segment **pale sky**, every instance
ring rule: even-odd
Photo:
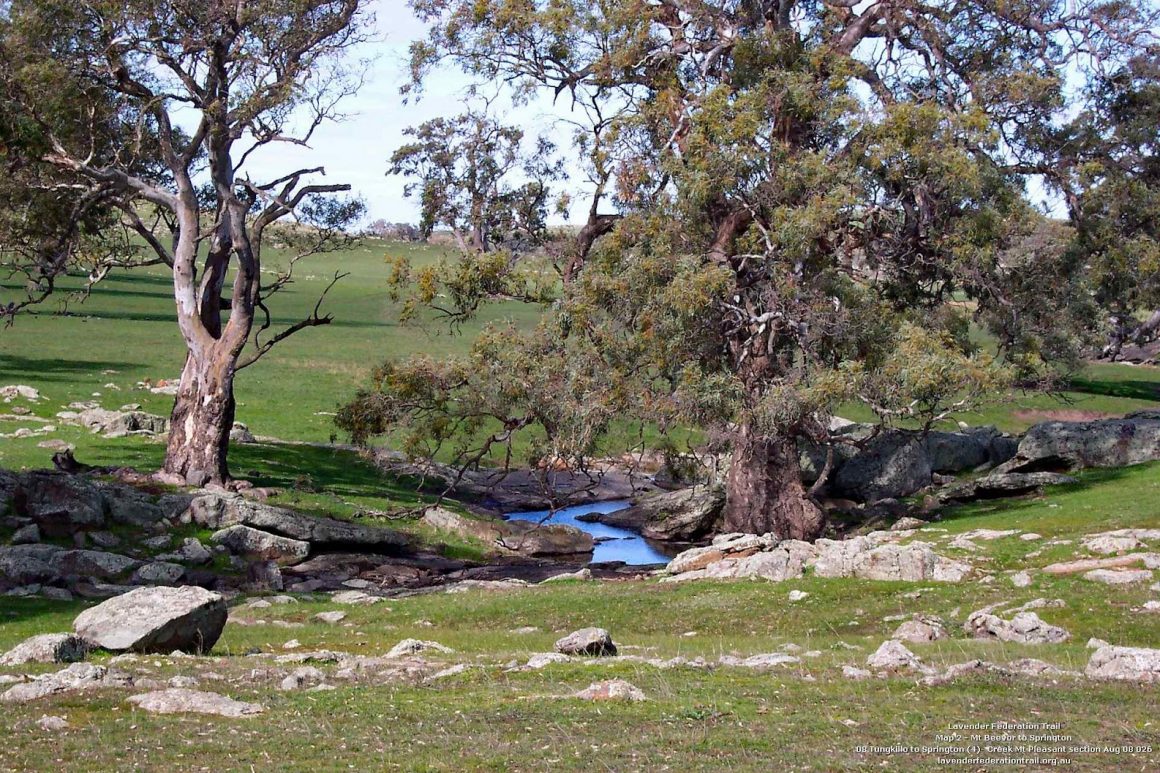
[[[408,80],[407,45],[424,34],[424,26],[413,16],[405,0],[377,0],[374,5],[378,41],[359,48],[354,54],[360,58],[375,57],[362,90],[339,107],[349,117],[345,122],[326,124],[317,130],[308,148],[275,143],[246,163],[253,179],[276,179],[294,168],[324,166],[328,183],[350,183],[367,204],[369,221],[381,218],[393,222],[418,222],[418,207],[403,195],[404,178],[386,176],[388,159],[395,149],[405,143],[404,129],[435,117],[457,115],[465,109],[466,77],[454,70],[438,71],[428,81],[422,99],[404,104],[398,89]],[[561,147],[566,145],[568,133],[556,127],[550,105],[508,110],[506,104],[497,103],[497,114],[503,122],[521,126],[530,135],[549,133]]]

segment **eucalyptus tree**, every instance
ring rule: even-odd
[[[173,410],[164,470],[196,484],[228,481],[227,450],[234,409],[234,375],[292,333],[331,321],[316,305],[312,315],[283,329],[273,330],[267,301],[291,281],[291,269],[263,278],[262,239],[274,223],[293,215],[305,225],[299,256],[325,248],[342,236],[342,226],[361,213],[358,203],[327,198],[350,187],[316,181],[323,168],[289,168],[267,180],[250,175],[255,155],[284,144],[306,145],[322,123],[337,116],[338,103],[360,85],[361,69],[350,65],[349,50],[365,38],[368,0],[10,0],[0,5],[5,145],[23,154],[21,164],[39,192],[78,202],[52,224],[60,238],[68,238],[98,211],[145,245],[143,254],[114,249],[101,256],[102,264],[163,264],[171,271],[177,324],[188,352]],[[49,276],[72,267],[65,252],[54,262],[37,253]]]
[[[357,435],[406,426],[414,446],[463,436],[457,449],[468,461],[526,431],[553,458],[580,459],[620,418],[635,417],[664,428],[693,423],[731,449],[723,529],[813,539],[824,529],[824,516],[801,478],[798,442],[827,439],[827,417],[844,401],[861,401],[885,421],[913,420],[926,427],[1013,379],[1041,372],[1045,354],[1025,327],[1049,321],[1048,313],[1010,315],[1012,256],[1041,222],[1027,196],[1028,179],[1057,167],[1061,149],[1048,140],[1077,111],[1107,109],[1074,81],[1093,83],[1155,43],[1152,9],[1116,1],[1001,0],[412,0],[431,33],[411,47],[415,90],[436,66],[453,62],[481,83],[504,83],[520,98],[536,94],[603,111],[599,145],[578,146],[588,166],[600,166],[617,215],[574,268],[558,302],[534,334],[495,329],[483,336],[468,362],[388,363],[339,419]],[[1004,321],[1009,363],[973,346],[967,330],[972,312],[983,322]],[[1021,288],[1019,302],[1037,299]]]

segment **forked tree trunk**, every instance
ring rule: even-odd
[[[235,405],[233,386],[236,357],[215,347],[197,357],[193,353],[188,354],[172,413],[164,470],[182,476],[190,484],[199,486],[209,482],[224,483],[230,479],[227,461],[229,435],[234,421]]]
[[[800,463],[796,445],[792,439],[772,441],[752,436],[748,428],[743,426],[735,435],[732,448],[732,460],[727,479],[723,531],[759,534],[772,532],[784,539],[814,540],[822,534],[825,524],[825,515],[809,498],[801,479]]]

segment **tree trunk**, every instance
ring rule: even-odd
[[[214,347],[198,355],[188,353],[171,417],[164,471],[182,476],[191,485],[200,486],[210,482],[224,484],[230,480],[227,462],[229,436],[234,420],[235,406],[233,387],[236,356]]]
[[[825,515],[809,498],[802,482],[796,443],[791,439],[773,441],[753,437],[747,427],[742,427],[735,436],[732,448],[732,459],[727,481],[723,531],[759,534],[772,532],[784,539],[814,540],[822,534],[825,524]]]

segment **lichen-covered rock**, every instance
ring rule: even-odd
[[[1020,612],[1009,620],[1005,620],[985,609],[971,613],[964,625],[964,630],[976,638],[991,638],[1011,642],[1026,644],[1060,643],[1069,639],[1070,635],[1065,629],[1046,623],[1033,612]]]
[[[617,648],[607,630],[600,628],[590,627],[575,631],[555,642],[555,650],[562,654],[571,655],[609,656],[617,654]]]
[[[1145,569],[1097,569],[1084,573],[1083,579],[1108,585],[1124,585],[1151,582],[1153,576],[1152,571]]]
[[[1044,422],[1031,427],[1020,441],[1017,454],[1006,466],[1009,470],[1099,467],[1121,467],[1160,459],[1160,414],[1143,411],[1122,418],[1085,422]]]
[[[619,679],[613,679],[593,683],[588,687],[576,693],[574,697],[585,700],[596,701],[605,701],[612,700],[637,702],[646,700],[646,696],[641,690],[625,680]]]
[[[401,641],[397,644],[387,653],[387,657],[394,658],[416,655],[427,651],[449,654],[455,651],[437,642],[414,639],[409,638]]]
[[[311,546],[309,542],[290,538],[242,525],[234,525],[213,533],[210,539],[215,544],[225,546],[231,553],[254,560],[271,560],[285,566],[301,563],[309,556]]]
[[[224,597],[193,585],[177,588],[157,587],[139,588],[112,598],[81,613],[73,623],[76,634],[93,646],[112,651],[159,652],[167,653],[177,650],[202,653],[210,651],[220,636],[227,618],[227,609]]]
[[[216,693],[179,688],[168,689],[132,696],[126,700],[146,712],[158,714],[191,713],[215,715],[232,718],[239,718],[253,716],[263,712],[264,708],[258,704],[238,701]]]
[[[868,657],[867,666],[873,669],[889,671],[906,670],[924,670],[922,660],[897,640],[888,640],[883,642],[877,650]]]
[[[134,573],[131,580],[134,584],[143,585],[154,585],[173,586],[179,584],[185,573],[185,567],[179,564],[161,561],[157,561],[139,567]]]
[[[1100,647],[1093,653],[1085,670],[1085,674],[1090,678],[1125,681],[1150,684],[1160,684],[1160,649],[1110,646],[1110,645]]]
[[[901,624],[892,635],[892,639],[913,643],[927,643],[947,638],[947,633],[942,621],[937,618],[920,615]]]
[[[204,527],[218,530],[240,525],[307,542],[316,550],[349,549],[393,553],[406,548],[409,544],[405,535],[390,529],[369,526],[305,514],[252,501],[239,495],[213,493],[198,497],[191,502],[187,514],[190,521]]]
[[[21,665],[32,662],[39,663],[70,663],[84,660],[89,648],[84,641],[75,635],[66,633],[54,633],[37,635],[25,640],[7,652],[0,656],[0,665],[7,666]]]
[[[61,693],[103,686],[109,671],[107,667],[78,662],[56,672],[37,677],[33,681],[16,684],[0,695],[0,703],[23,703]]]

